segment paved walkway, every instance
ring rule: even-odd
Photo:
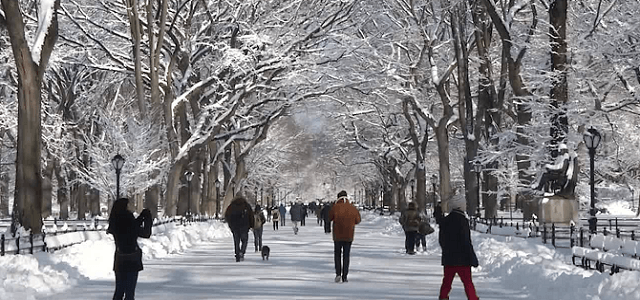
[[[381,234],[383,222],[364,222],[357,227],[355,241],[352,248],[352,258],[348,283],[334,283],[333,256],[333,244],[330,235],[325,235],[313,216],[307,222],[307,226],[301,227],[298,235],[294,235],[289,222],[277,232],[273,230],[270,223],[265,224],[264,244],[270,246],[272,254],[269,261],[261,261],[260,254],[253,252],[253,235],[249,235],[250,245],[244,262],[236,263],[233,254],[232,238],[226,238],[216,242],[200,244],[182,254],[166,259],[145,261],[145,270],[140,273],[136,294],[137,300],[182,299],[406,299],[437,299],[442,275],[439,252],[436,248],[435,234],[429,237],[430,250],[411,257],[403,253],[404,236]],[[113,291],[113,281],[94,281],[80,282],[77,287],[63,294],[52,296],[47,299],[111,299]],[[510,290],[481,273],[474,273],[474,279],[480,298],[484,300],[505,300],[528,299],[526,295],[521,295],[516,288]],[[466,299],[461,283],[456,277],[450,299]]]

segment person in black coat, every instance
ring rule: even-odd
[[[244,261],[244,255],[246,251],[248,238],[248,233],[250,229],[254,228],[254,221],[253,210],[245,198],[241,196],[237,196],[230,204],[225,211],[225,219],[233,235],[234,243],[234,247],[236,262]]]
[[[127,207],[129,202],[128,198],[120,198],[114,202],[109,217],[109,226],[107,232],[113,235],[116,248],[114,255],[114,262],[113,269],[115,273],[115,290],[113,300],[119,300],[123,299],[128,300],[133,300],[135,296],[135,290],[139,271],[143,270],[142,257],[142,252],[137,242],[137,237],[149,238],[151,234],[152,218],[150,211],[145,208],[136,219]]]
[[[331,233],[331,221],[329,218],[329,213],[332,207],[332,204],[330,203],[325,203],[322,208],[321,213],[324,223],[324,232],[327,233]]]
[[[436,220],[440,227],[439,238],[439,243],[442,249],[442,264],[444,267],[444,274],[439,299],[449,299],[449,294],[454,277],[457,273],[462,281],[464,286],[466,295],[469,300],[479,300],[472,279],[471,267],[478,267],[478,260],[473,248],[471,240],[469,222],[463,209],[465,205],[465,200],[459,194],[449,201],[451,212],[445,217],[439,207],[435,210]]]

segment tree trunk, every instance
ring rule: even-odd
[[[144,208],[145,208],[149,209],[154,219],[158,217],[158,205],[160,197],[160,187],[157,183],[146,190],[145,193]]]
[[[18,76],[18,132],[14,208],[12,220],[12,233],[16,231],[19,225],[34,233],[40,232],[42,228],[41,205],[42,201],[41,148],[42,131],[41,122],[41,94],[40,89],[46,66],[56,41],[58,30],[57,11],[60,6],[60,1],[56,0],[49,12],[51,20],[48,28],[38,28],[46,32],[39,57],[33,57],[26,39],[19,1],[7,0],[1,0],[2,7],[6,18],[6,25],[10,39]]]
[[[57,199],[59,206],[59,219],[65,220],[69,219],[69,200],[68,189],[66,179],[62,173],[62,169],[58,161],[56,160],[54,165],[55,173],[57,184]]]
[[[176,216],[178,207],[177,206],[179,194],[179,189],[181,185],[181,180],[187,161],[183,157],[183,159],[176,161],[172,166],[168,174],[167,183],[165,214],[167,216]]]
[[[556,145],[560,143],[565,143],[568,132],[568,121],[565,104],[568,102],[568,86],[566,69],[567,59],[566,25],[568,0],[556,0],[551,3],[549,11],[550,24],[551,50],[551,73],[555,75],[555,79],[552,85],[550,97],[552,102],[552,106],[558,110],[553,113],[551,124],[550,133],[552,140],[552,144]],[[558,151],[553,151],[554,158]]]
[[[435,128],[436,140],[438,146],[439,166],[439,184],[440,188],[439,190],[442,207],[444,211],[448,211],[448,202],[452,195],[452,190],[450,180],[449,157],[449,145],[448,134],[446,126],[447,120],[441,119],[438,126]]]
[[[490,144],[496,146],[499,141],[494,136],[501,124],[501,113],[502,103],[499,98],[496,98],[495,85],[493,80],[492,63],[489,54],[489,49],[491,44],[492,30],[492,25],[484,6],[475,1],[472,8],[473,12],[472,16],[475,27],[475,32],[476,48],[480,59],[478,87],[478,112],[483,114],[484,118],[484,135]],[[498,198],[497,199],[498,183],[498,178],[494,175],[492,171],[498,169],[498,163],[494,161],[486,164],[484,170],[490,170],[483,172],[482,192],[482,201],[485,207],[484,216],[487,218],[492,218],[497,216]]]
[[[77,213],[77,220],[86,220],[87,204],[87,197],[86,186],[85,184],[77,183],[72,193],[72,197],[76,203]]]
[[[0,143],[0,217],[9,217],[9,182],[10,178],[8,173],[10,171],[5,171],[4,162],[2,159],[4,156],[4,143]],[[8,136],[6,133],[4,128],[0,128],[0,141],[2,141]],[[0,94],[2,91],[0,89]]]
[[[144,83],[142,77],[142,70],[141,63],[142,59],[141,50],[141,40],[142,38],[140,22],[138,10],[138,0],[131,0],[129,1],[125,1],[127,5],[127,15],[128,15],[132,41],[134,48],[134,73],[136,85],[136,94],[138,106],[140,114],[144,119],[147,115],[147,112],[144,91]]]
[[[89,206],[90,216],[92,217],[99,216],[101,215],[100,202],[100,192],[98,189],[92,188],[90,191],[88,196],[89,200]]]
[[[43,182],[42,191],[43,189],[42,198],[42,210],[41,212],[42,218],[46,218],[52,215],[52,204],[53,186],[52,181],[54,170],[54,160],[48,157],[47,164],[43,171]]]
[[[467,43],[466,42],[467,35],[465,30],[466,26],[466,2],[461,2],[454,7],[451,13],[451,26],[458,71],[458,110],[460,126],[464,136],[466,159],[463,165],[464,171],[465,189],[465,193],[467,201],[467,214],[474,215],[478,209],[480,196],[478,192],[479,184],[477,181],[478,176],[474,172],[472,164],[477,158],[478,147],[481,136],[479,135],[480,131],[481,119],[483,115],[482,107],[477,106],[477,112],[474,119],[473,105],[469,80]]]

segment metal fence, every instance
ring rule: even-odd
[[[62,244],[54,247],[49,247],[46,242],[47,236],[54,236],[72,233],[83,233],[105,231],[108,223],[105,219],[104,226],[99,225],[100,222],[93,222],[92,226],[87,226],[85,221],[73,221],[76,226],[67,226],[67,229],[47,232],[46,226],[42,233],[35,234],[31,233],[27,236],[12,236],[8,237],[4,234],[0,234],[0,256],[7,254],[32,254],[36,252],[51,252],[74,245],[80,242]],[[153,224],[154,227],[171,223],[179,223],[179,225],[186,225],[192,222],[207,222],[213,218],[208,217],[194,216],[189,218],[185,217],[175,217],[158,221]]]
[[[495,227],[500,228],[507,227],[514,228],[518,231],[524,230],[528,231],[527,235],[521,237],[530,238],[540,238],[543,244],[551,243],[555,248],[571,248],[574,246],[581,246],[588,245],[591,235],[589,231],[587,219],[581,219],[579,225],[571,224],[539,223],[530,220],[510,218],[494,218],[490,219],[478,218],[472,218],[471,225],[475,231],[478,223],[487,226],[487,233],[491,233]],[[640,219],[618,218],[598,218],[597,233],[601,233],[606,236],[609,235],[614,235],[619,238],[625,238],[635,240],[639,238],[636,232],[640,233]]]

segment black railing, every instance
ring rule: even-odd
[[[581,246],[588,245],[591,236],[588,227],[587,219],[581,220],[584,226],[579,226],[553,223],[549,224],[538,224],[534,221],[529,221],[521,218],[517,219],[509,218],[494,218],[490,219],[478,218],[472,218],[471,225],[475,231],[478,223],[488,226],[487,233],[492,233],[493,227],[513,227],[517,230],[528,228],[530,233],[526,236],[521,236],[530,238],[539,237],[543,244],[551,243],[556,248],[570,248],[574,246]],[[602,219],[598,220],[598,233],[605,235],[614,235],[618,238],[627,238],[633,240],[637,240],[637,236],[635,232],[640,229],[640,219],[624,219],[620,218]]]
[[[36,234],[30,234],[27,236],[6,237],[4,233],[0,235],[0,256],[4,256],[6,254],[32,254],[35,252],[51,252],[77,244],[82,242],[71,243],[48,248],[46,241],[47,235],[52,236],[78,232],[105,231],[104,227],[99,229],[95,222],[93,229],[86,226],[79,230],[76,225],[73,229],[60,230],[53,232],[44,232]],[[152,225],[154,227],[170,223],[178,223],[181,225],[185,225],[194,222],[206,222],[213,219],[209,217],[198,216],[189,218],[183,217],[175,217],[158,221]]]

